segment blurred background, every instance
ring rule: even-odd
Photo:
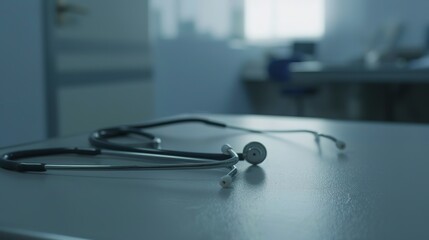
[[[0,147],[57,137],[83,133],[105,126],[132,123],[178,114],[195,113],[260,114],[365,121],[429,123],[429,113],[425,105],[429,98],[429,1],[423,0],[170,0],[0,0]]]

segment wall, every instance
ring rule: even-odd
[[[402,21],[406,28],[404,37],[401,43],[406,46],[421,46],[425,44],[426,32],[429,27],[429,15],[427,11],[429,7],[429,2],[424,0],[410,0],[406,1],[402,0],[382,0],[374,1],[366,0],[367,4],[365,18],[365,22],[370,30],[387,21]]]
[[[42,34],[43,33],[42,24],[43,20],[42,16],[41,1],[37,0],[28,1],[2,0],[0,4],[0,85],[1,92],[0,97],[0,147],[31,141],[43,139],[46,135],[45,117],[45,97],[44,66]]]
[[[158,40],[155,45],[155,96],[156,116],[162,116],[175,114],[201,112],[220,113],[249,113],[249,107],[246,94],[239,81],[238,81],[242,65],[247,58],[248,53],[242,50],[233,48],[225,41],[188,36],[183,36],[173,40]]]
[[[176,114],[202,112],[219,113],[248,113],[250,109],[245,91],[239,81],[240,72],[243,64],[254,53],[232,45],[228,33],[230,29],[228,18],[228,10],[233,10],[229,7],[234,5],[233,1],[208,1],[204,2],[192,0],[173,1],[169,0],[158,1],[154,0],[152,4],[154,45],[154,72],[156,117]]]
[[[407,47],[422,47],[425,43],[426,30],[429,26],[429,14],[426,13],[429,6],[429,2],[424,0],[411,0],[407,1],[401,0],[326,0],[326,34],[321,44],[320,55],[322,60],[332,63],[340,63],[360,57],[368,47],[372,36],[380,26],[402,22],[406,28],[400,44]]]

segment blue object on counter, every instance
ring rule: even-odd
[[[294,57],[282,59],[273,59],[269,62],[267,67],[268,75],[271,80],[282,81],[288,81],[290,78],[290,74],[289,67],[291,63],[300,62],[302,61],[302,58],[298,57]]]

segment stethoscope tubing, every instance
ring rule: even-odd
[[[145,129],[165,126],[174,124],[195,122],[205,124],[211,126],[259,134],[294,133],[308,133],[314,135],[316,141],[319,142],[320,138],[325,138],[335,143],[336,147],[342,151],[346,146],[344,142],[330,135],[322,134],[315,131],[302,129],[298,130],[257,130],[234,126],[230,126],[226,124],[206,119],[196,118],[183,118],[143,124],[122,126],[100,129],[91,133],[88,140],[94,148],[49,148],[17,151],[4,154],[0,159],[0,167],[9,170],[21,172],[43,172],[49,170],[89,170],[94,171],[121,170],[125,171],[138,170],[185,170],[202,169],[225,168],[229,169],[229,172],[221,178],[220,185],[223,187],[229,187],[238,172],[236,165],[239,161],[245,159],[252,164],[256,165],[262,162],[266,156],[266,148],[260,143],[254,142],[250,143],[244,147],[243,153],[238,154],[232,147],[226,144],[222,148],[222,153],[210,153],[192,152],[158,149],[162,141],[151,133],[143,131]],[[99,164],[55,164],[31,162],[20,162],[19,160],[37,157],[58,155],[60,154],[73,154],[86,156],[107,155],[120,157],[137,158],[152,157],[158,160],[165,159],[172,159],[180,161],[180,163],[159,163],[153,164],[146,161],[143,165],[121,165]],[[136,135],[150,140],[154,148],[135,147],[109,141],[114,138],[127,136],[129,135]],[[252,151],[252,155],[248,153]]]
[[[194,163],[167,164],[149,165],[142,166],[140,165],[114,165],[92,164],[50,164],[42,163],[20,162],[16,160],[21,160],[26,158],[46,156],[62,154],[66,154],[89,155],[94,156],[104,154],[102,155],[107,155],[125,157],[135,156],[136,157],[163,157],[174,158],[174,156],[166,156],[154,154],[150,154],[128,153],[120,151],[93,149],[67,148],[48,148],[46,149],[40,149],[11,152],[3,155],[0,160],[0,166],[5,169],[22,172],[31,171],[45,171],[49,169],[54,170],[160,170],[199,169],[220,168],[224,167],[229,168],[233,167],[239,160],[238,154],[231,148],[227,148],[227,152],[223,154],[226,158],[226,160],[220,161],[212,161],[207,159],[191,158],[185,158],[186,160],[196,162]]]

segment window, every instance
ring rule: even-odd
[[[317,39],[322,37],[324,33],[325,9],[325,0],[244,0],[244,34],[246,39],[252,42],[265,42],[304,39]]]
[[[231,23],[231,16],[237,1],[243,1],[241,0],[152,0],[151,4],[155,18],[156,29],[161,37],[168,39],[172,39],[177,37],[180,35],[192,35],[216,39],[227,39],[232,34]]]

